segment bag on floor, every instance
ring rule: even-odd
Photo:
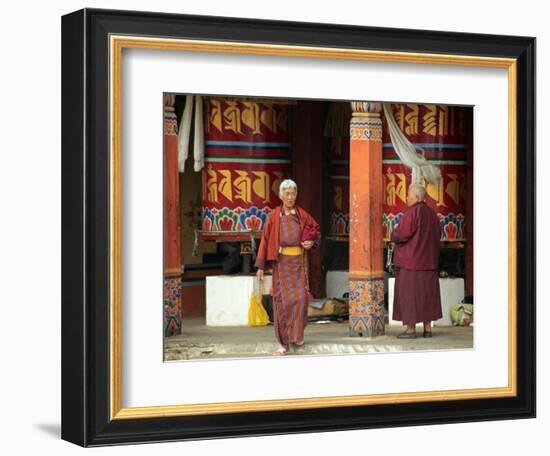
[[[264,326],[269,324],[269,317],[267,313],[262,304],[262,295],[261,291],[253,290],[251,294],[249,302],[248,319],[248,326]]]
[[[473,322],[473,304],[456,304],[451,306],[450,313],[451,321],[454,326],[470,326]]]

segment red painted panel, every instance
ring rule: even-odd
[[[203,171],[203,213],[202,230],[211,232],[226,231],[237,232],[262,229],[268,215],[272,209],[280,204],[278,193],[280,182],[291,175],[291,152],[289,119],[291,106],[286,102],[241,99],[207,98],[205,109],[205,167]]]

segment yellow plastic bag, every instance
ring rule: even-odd
[[[264,326],[269,324],[269,317],[261,302],[261,291],[258,291],[254,288],[251,294],[249,302],[248,321],[248,326]]]

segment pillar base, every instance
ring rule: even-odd
[[[384,296],[384,283],[383,278],[379,279],[356,279],[350,280],[349,311],[349,335],[352,337],[373,337],[385,335],[385,319]]]
[[[385,329],[380,330],[375,327],[368,328],[364,331],[360,331],[352,330],[350,326],[349,331],[349,336],[352,337],[373,337],[384,336],[385,334]]]
[[[164,277],[164,332],[165,336],[181,335],[181,316],[182,312],[181,295],[181,277]]]

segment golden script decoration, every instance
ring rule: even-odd
[[[240,176],[235,179],[233,184],[235,189],[235,199],[240,199],[246,203],[252,203],[251,196],[251,180],[249,176],[247,171],[235,171]]]

